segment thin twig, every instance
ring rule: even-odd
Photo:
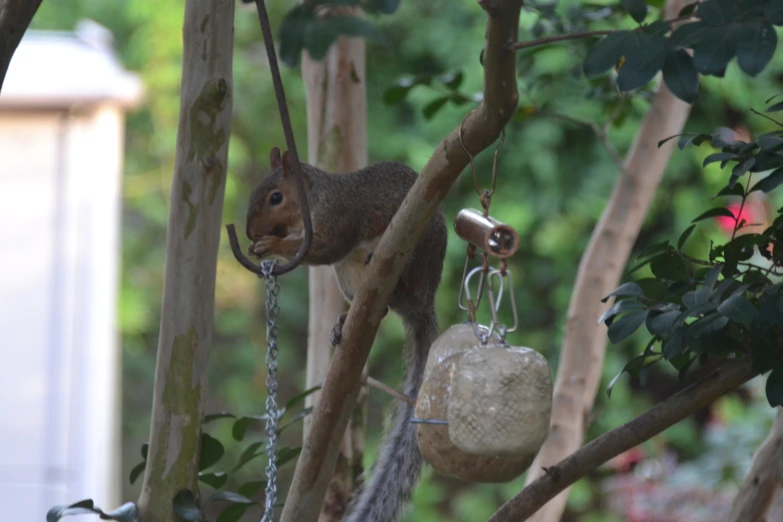
[[[755,114],[771,121],[779,126],[783,127],[783,123],[782,123],[767,115],[756,110],[751,108],[750,110]]]
[[[578,32],[541,38],[539,39],[522,42],[515,42],[507,44],[509,49],[514,51],[522,49],[539,46],[562,41],[581,39],[597,36],[603,36],[622,31],[623,30],[595,30],[591,31]],[[665,20],[664,23],[672,24],[681,21],[687,20],[693,17],[692,15],[687,15]]]
[[[391,387],[382,382],[375,379],[367,375],[366,381],[367,385],[368,385],[386,393],[396,399],[411,405],[415,405],[415,400],[412,398],[405,395]]]

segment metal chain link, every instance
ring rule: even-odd
[[[275,506],[277,499],[277,470],[276,461],[279,412],[277,405],[277,359],[278,351],[277,338],[279,334],[279,328],[277,321],[280,309],[277,300],[280,290],[276,277],[271,275],[276,263],[270,259],[262,262],[261,267],[266,287],[267,296],[266,305],[267,332],[266,336],[267,348],[266,361],[268,372],[266,379],[266,384],[268,393],[265,404],[266,408],[266,421],[265,430],[267,437],[265,452],[268,458],[266,473],[267,479],[265,508],[261,522],[273,522]]]

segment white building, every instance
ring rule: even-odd
[[[0,411],[0,522],[41,522],[50,506],[90,498],[107,511],[120,505],[120,346],[115,324],[119,261],[120,185],[124,143],[124,111],[140,102],[143,90],[138,78],[122,69],[111,48],[111,34],[93,22],[81,22],[74,33],[28,31],[14,55],[0,97],[0,337],[2,353]]]

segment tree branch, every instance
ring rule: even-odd
[[[316,520],[337,456],[337,450],[361,387],[361,374],[390,296],[408,259],[432,216],[469,160],[455,129],[438,146],[388,227],[376,249],[363,284],[353,299],[342,333],[342,341],[331,362],[323,388],[319,406],[312,414],[310,431],[301,453],[282,515],[281,522],[311,522]],[[515,110],[518,98],[516,83],[515,56],[506,45],[517,38],[521,0],[478,0],[488,14],[484,60],[484,99],[466,120],[463,129],[463,141],[473,155],[477,154],[495,141]]]
[[[23,36],[30,24],[42,1],[43,0],[0,0],[0,92],[3,84],[11,59]]]
[[[759,522],[763,521],[777,493],[783,484],[783,409],[778,408],[778,413],[769,434],[756,453],[751,467],[733,503],[726,522]]]
[[[548,501],[589,472],[615,456],[645,441],[709,404],[726,393],[738,387],[757,374],[748,358],[730,360],[707,377],[685,388],[671,397],[659,403],[629,422],[600,436],[547,470],[546,474],[527,486],[516,497],[505,503],[487,522],[505,522],[526,520]]]

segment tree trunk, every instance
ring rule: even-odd
[[[543,475],[542,468],[550,466],[577,450],[583,442],[587,416],[592,407],[600,381],[606,345],[606,327],[597,321],[603,311],[599,305],[601,299],[618,286],[630,253],[673,150],[674,142],[668,142],[658,149],[657,141],[681,133],[690,110],[690,105],[677,99],[662,82],[647,114],[628,153],[610,199],[594,231],[580,263],[568,311],[565,335],[561,351],[554,391],[550,434],[527,474],[526,485]],[[536,513],[530,520],[538,522],[555,522],[560,521],[569,491],[565,490]],[[665,18],[672,18],[689,2],[685,0],[668,0]]]
[[[172,499],[180,489],[190,489],[198,496],[197,484],[200,450],[201,422],[206,391],[208,358],[211,344],[216,266],[225,183],[232,104],[232,69],[234,0],[187,0],[183,30],[184,46],[180,114],[167,236],[166,267],[154,390],[149,452],[139,504],[141,522],[160,522],[177,520],[172,511]]]
[[[302,72],[307,91],[308,105],[308,150],[309,162],[329,172],[344,172],[357,170],[367,164],[366,121],[365,44],[363,39],[340,37],[322,61],[315,61],[305,52],[302,59]],[[345,302],[331,267],[309,267],[310,296],[307,371],[307,389],[324,382],[331,354],[330,332],[339,315],[345,308]],[[364,438],[363,407],[357,403],[357,411],[344,435],[334,474],[330,482],[318,522],[338,522],[346,511],[357,473],[362,469]],[[320,392],[307,397],[308,405],[313,406],[317,404]],[[350,16],[360,15],[360,10],[350,10]],[[309,418],[305,418],[305,437],[309,426]]]
[[[34,15],[42,2],[42,0],[0,0],[0,93],[11,59],[23,36],[30,24]]]
[[[727,518],[727,522],[763,522],[777,493],[783,484],[783,409],[778,408],[778,413],[769,434],[756,453],[751,467],[732,505],[731,511]]]

